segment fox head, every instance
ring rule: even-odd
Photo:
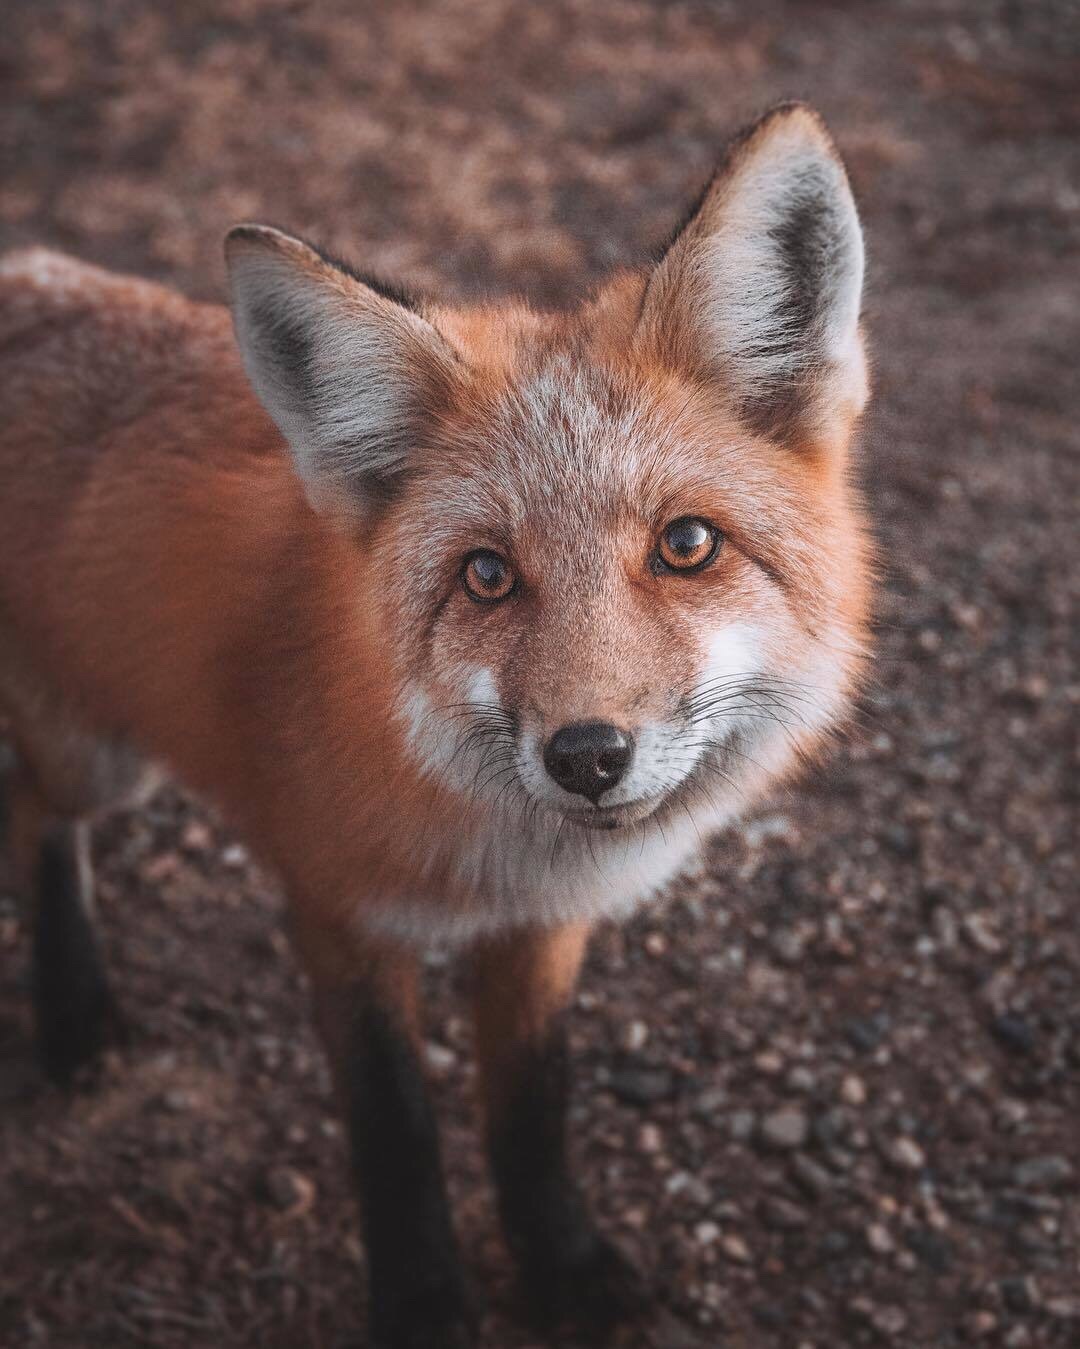
[[[227,241],[235,324],[250,381],[288,442],[312,504],[355,538],[356,587],[375,604],[407,751],[417,767],[474,801],[503,802],[532,827],[561,828],[564,822],[610,829],[648,818],[728,812],[818,743],[842,714],[859,668],[866,611],[867,553],[847,474],[847,446],[868,391],[859,317],[864,252],[856,208],[837,152],[815,113],[790,104],[769,114],[733,142],[699,203],[650,269],[616,276],[575,312],[552,316],[515,303],[464,311],[411,301],[268,226],[237,226]]]

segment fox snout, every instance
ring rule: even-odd
[[[599,804],[601,796],[620,782],[630,766],[634,750],[633,736],[610,723],[601,721],[587,721],[569,724],[556,731],[549,739],[543,750],[543,762],[549,776],[565,791],[585,797],[595,805]]]

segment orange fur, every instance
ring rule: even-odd
[[[106,1005],[99,970],[85,968],[89,883],[84,818],[147,790],[144,755],[216,802],[286,882],[297,948],[314,982],[316,1014],[344,1098],[377,1252],[376,1321],[459,1312],[431,1113],[418,1089],[418,945],[438,937],[476,942],[478,1040],[505,1224],[567,1296],[619,1278],[616,1256],[586,1227],[562,1146],[566,1043],[547,1029],[570,998],[591,923],[656,893],[708,828],[726,822],[821,746],[844,715],[866,659],[870,554],[847,455],[867,384],[858,313],[863,244],[843,169],[819,120],[795,106],[764,119],[735,144],[697,212],[651,271],[618,274],[572,314],[539,314],[518,301],[467,310],[404,303],[278,230],[241,226],[228,239],[238,351],[225,310],[39,250],[0,259],[0,709],[19,751],[18,850],[24,880],[36,873],[54,919],[80,922],[77,942],[40,942],[41,987],[66,989],[82,968],[86,1007]],[[618,781],[595,792],[554,771],[547,755],[560,731],[602,724],[626,751]],[[422,1241],[444,1282],[428,1309],[398,1295],[408,1240]],[[685,574],[663,564],[659,541],[688,518],[713,544],[705,564]],[[466,592],[467,562],[478,549],[493,555],[512,583],[489,605]],[[62,1068],[94,1044],[70,1006],[50,1024]],[[519,1132],[545,1159],[537,1172],[514,1149]],[[371,1161],[393,1150],[386,1175]],[[49,818],[62,822],[43,852]]]
[[[367,538],[344,532],[306,502],[279,434],[248,390],[223,311],[66,260],[46,263],[70,278],[64,289],[38,284],[33,257],[8,261],[4,290],[5,363],[2,459],[0,618],[51,720],[137,745],[220,805],[283,874],[295,903],[345,932],[367,895],[415,889],[418,841],[468,833],[482,812],[468,797],[448,803],[446,788],[411,764],[394,707],[401,673],[414,674],[407,648],[386,654],[408,595],[410,557],[440,525],[421,497],[431,486],[421,478]],[[586,312],[583,326],[514,306],[463,315],[433,314],[476,374],[442,415],[439,478],[453,489],[486,455],[485,420],[505,383],[537,360],[536,346],[601,361],[614,389],[648,389],[658,436],[682,435],[679,461],[654,486],[661,515],[688,507],[715,515],[730,537],[782,573],[787,552],[814,554],[820,566],[792,571],[786,582],[803,623],[837,620],[852,643],[845,684],[856,678],[867,609],[866,548],[841,459],[806,459],[739,430],[706,391],[643,359],[629,344],[627,292],[641,294],[642,278],[622,277]],[[549,706],[548,723],[657,695],[689,675],[696,653],[683,634],[710,600],[735,614],[748,596],[750,562],[735,550],[695,593],[633,584],[616,597],[575,595],[574,553],[542,623],[495,625],[454,598],[469,622],[452,635],[445,660],[468,659],[482,641],[487,662],[503,670],[510,697]],[[435,848],[424,881],[451,913],[475,901]],[[551,550],[548,521],[524,519],[520,552]],[[635,521],[625,521],[617,544],[633,564],[646,544]],[[740,491],[736,498],[717,483],[714,449],[719,444]],[[787,533],[759,515],[760,502],[787,504]],[[27,729],[25,749],[36,758],[35,732]]]

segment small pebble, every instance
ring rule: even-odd
[[[662,1151],[663,1143],[663,1138],[660,1130],[655,1124],[647,1123],[642,1125],[638,1135],[638,1144],[642,1152],[649,1154],[656,1154]]]
[[[636,1053],[643,1049],[649,1038],[649,1031],[645,1022],[640,1020],[633,1020],[626,1027],[622,1037],[623,1046],[632,1053]]]
[[[925,1153],[919,1144],[909,1136],[902,1135],[893,1141],[888,1151],[888,1157],[894,1164],[904,1170],[915,1171],[922,1169],[926,1163]]]
[[[727,1105],[729,1098],[727,1090],[721,1087],[711,1087],[701,1091],[695,1099],[693,1108],[696,1114],[703,1118],[708,1119],[715,1115]]]
[[[1074,1166],[1065,1156],[1058,1154],[1049,1154],[1027,1158],[1016,1165],[1013,1172],[1014,1183],[1021,1189],[1056,1189],[1071,1181],[1074,1174]]]
[[[965,1328],[969,1337],[973,1339],[984,1339],[990,1335],[997,1329],[998,1319],[992,1312],[984,1309],[973,1312],[965,1319]]]
[[[675,1078],[668,1069],[630,1066],[612,1071],[609,1084],[611,1092],[624,1103],[639,1106],[646,1106],[670,1099],[675,1094]]]
[[[726,1234],[721,1241],[721,1247],[726,1257],[734,1262],[745,1264],[750,1262],[752,1258],[751,1251],[743,1238],[736,1234]]]
[[[820,1199],[833,1188],[833,1179],[826,1170],[804,1153],[798,1152],[791,1160],[791,1176],[796,1185],[810,1198]]]
[[[860,1107],[865,1104],[867,1097],[866,1087],[862,1079],[854,1074],[846,1074],[843,1078],[840,1085],[840,1097],[847,1104],[854,1107]]]
[[[788,1087],[793,1091],[803,1094],[809,1094],[815,1091],[817,1086],[817,1078],[815,1073],[804,1065],[796,1065],[790,1070],[785,1080]]]
[[[779,1073],[783,1067],[783,1057],[774,1050],[765,1050],[754,1057],[754,1066],[758,1071],[768,1076],[773,1076]]]
[[[221,860],[225,866],[234,869],[240,869],[247,865],[249,858],[248,850],[242,844],[234,843],[225,847],[221,855]]]
[[[1033,1276],[1028,1276],[1004,1278],[998,1285],[1003,1304],[1012,1312],[1019,1315],[1029,1313],[1039,1307],[1040,1295],[1038,1286]]]
[[[766,1226],[779,1231],[794,1231],[803,1228],[808,1224],[809,1216],[804,1208],[779,1196],[766,1196],[760,1202],[758,1207],[761,1218]]]
[[[1027,1056],[1033,1052],[1036,1042],[1035,1032],[1030,1023],[1018,1014],[1006,1012],[994,1018],[991,1024],[991,1031],[994,1037],[1003,1048],[1018,1056]]]
[[[790,1150],[802,1148],[806,1143],[809,1136],[810,1124],[805,1112],[786,1106],[763,1117],[760,1128],[761,1140],[770,1148],[781,1150]]]
[[[885,1013],[879,1012],[864,1018],[852,1018],[845,1027],[847,1036],[854,1048],[865,1053],[871,1053],[880,1046],[891,1030],[891,1018]]]
[[[731,1138],[737,1142],[747,1142],[753,1134],[756,1126],[756,1117],[753,1111],[747,1110],[736,1110],[730,1114],[728,1125]]]
[[[424,1048],[424,1055],[427,1066],[436,1077],[445,1077],[449,1075],[457,1062],[457,1056],[453,1050],[434,1041],[428,1041]]]
[[[168,1090],[161,1096],[161,1103],[166,1110],[174,1114],[181,1114],[200,1110],[202,1106],[202,1098],[199,1093],[190,1088],[176,1087]]]
[[[279,1211],[285,1212],[309,1206],[314,1197],[314,1186],[311,1180],[289,1167],[276,1167],[265,1173],[262,1183],[264,1197]]]
[[[707,1185],[697,1177],[686,1171],[676,1171],[665,1180],[665,1189],[668,1194],[674,1196],[683,1196],[692,1203],[704,1206],[711,1200],[711,1193]]]

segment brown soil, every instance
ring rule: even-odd
[[[574,1122],[598,1211],[656,1278],[670,1314],[657,1346],[840,1349],[847,1346],[1062,1346],[1080,1344],[1080,939],[1076,821],[1077,353],[1080,348],[1080,23],[1073,0],[870,0],[866,3],[433,0],[429,3],[194,0],[173,7],[122,0],[7,0],[0,60],[0,244],[43,241],[213,297],[221,293],[220,235],[235,218],[262,217],[295,227],[387,274],[468,297],[513,286],[551,303],[663,235],[738,121],[781,95],[808,96],[829,116],[853,170],[872,249],[868,309],[878,386],[863,462],[885,560],[879,668],[860,729],[828,770],[713,847],[671,907],[599,936],[572,1025],[580,1062]],[[23,937],[12,897],[0,897],[0,1345],[307,1348],[363,1342],[363,1274],[341,1140],[273,888],[204,809],[173,793],[101,830],[96,847],[108,956],[133,1032],[94,1087],[69,1098],[43,1085],[30,1054]],[[433,963],[430,1035],[465,1251],[488,1301],[487,1345],[525,1349],[477,1146],[468,1037],[451,969]]]

